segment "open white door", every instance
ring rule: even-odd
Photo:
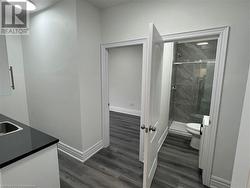
[[[160,35],[154,25],[150,24],[149,38],[148,51],[148,61],[146,79],[147,80],[145,98],[144,125],[141,129],[145,129],[144,138],[144,167],[143,184],[143,188],[150,188],[156,169],[157,165],[158,151],[158,139],[156,138],[157,132],[157,128],[159,123],[160,113],[161,94],[162,80],[163,57],[164,43]]]

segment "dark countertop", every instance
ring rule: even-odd
[[[42,132],[23,124],[5,116],[0,114],[0,122],[7,121],[11,122],[12,123],[24,129],[17,132],[2,136],[0,136],[0,169],[17,161],[35,153],[48,147],[59,142],[59,140]]]

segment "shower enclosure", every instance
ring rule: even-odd
[[[185,129],[185,123],[201,123],[204,115],[209,115],[214,73],[215,61],[216,58],[217,40],[211,39],[204,40],[198,40],[186,42],[179,42],[175,43],[174,57],[172,77],[172,83],[170,109],[169,122],[171,131],[178,133],[188,134]]]

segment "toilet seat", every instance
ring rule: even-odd
[[[190,133],[192,134],[192,138],[190,144],[191,147],[198,150],[200,149],[200,132],[201,124],[195,123],[187,123],[186,126],[186,130]]]
[[[198,135],[200,135],[200,132],[201,124],[195,123],[187,123],[186,126],[186,130],[193,134]]]

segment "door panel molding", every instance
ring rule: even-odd
[[[154,172],[156,171],[157,166],[158,162],[157,164],[158,159],[158,155],[157,155],[154,160],[153,164],[149,172],[148,180],[149,178],[151,182],[152,181],[154,176]]]
[[[149,23],[149,29],[148,42],[147,65],[146,80],[144,101],[145,101],[144,121],[145,128],[152,131],[145,131],[144,136],[145,140],[144,141],[144,158],[143,181],[143,188],[150,188],[157,166],[158,152],[158,141],[157,137],[160,133],[161,136],[165,130],[160,130],[159,123],[161,115],[161,97],[162,83],[163,61],[164,41],[159,33],[153,23]]]

